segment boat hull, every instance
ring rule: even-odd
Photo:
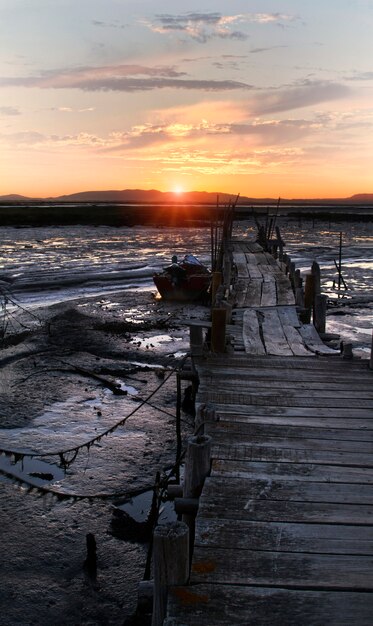
[[[174,284],[167,275],[160,274],[153,276],[154,282],[162,298],[166,300],[183,301],[192,301],[197,300],[207,293],[210,285],[210,275],[203,274],[191,276],[177,284]]]

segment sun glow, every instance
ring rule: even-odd
[[[174,194],[178,195],[179,197],[184,192],[183,188],[180,186],[175,186],[173,190]]]

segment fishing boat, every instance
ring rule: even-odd
[[[187,254],[181,262],[178,262],[176,255],[172,257],[172,263],[162,271],[153,275],[153,280],[162,298],[166,300],[189,301],[193,301],[205,296],[210,286],[211,278],[211,273],[193,254]]]

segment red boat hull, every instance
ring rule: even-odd
[[[193,301],[198,299],[208,292],[210,284],[211,278],[210,274],[200,274],[190,275],[185,279],[176,284],[174,284],[169,276],[164,274],[153,275],[154,282],[161,296],[166,300],[187,301]]]

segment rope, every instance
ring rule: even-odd
[[[98,442],[104,437],[112,433],[120,426],[124,425],[129,418],[142,408],[145,404],[149,404],[149,400],[157,393],[175,372],[181,369],[187,359],[190,356],[188,352],[176,367],[174,367],[160,384],[144,399],[126,416],[98,435],[83,443],[68,449],[51,451],[40,453],[30,453],[22,451],[0,448],[0,454],[13,457],[16,463],[23,460],[26,457],[31,458],[58,456],[60,460],[60,464],[65,470],[72,465],[81,449],[86,448],[89,450],[91,446]],[[88,498],[107,498],[120,496],[125,494],[99,494],[88,496],[85,494],[73,494],[57,491],[52,488],[36,485],[25,478],[18,477],[6,470],[0,468],[0,473],[18,482],[28,485],[30,492],[35,490],[44,494],[51,494],[60,499],[67,498],[73,498],[77,499]],[[66,454],[73,454],[70,459],[66,458]]]

